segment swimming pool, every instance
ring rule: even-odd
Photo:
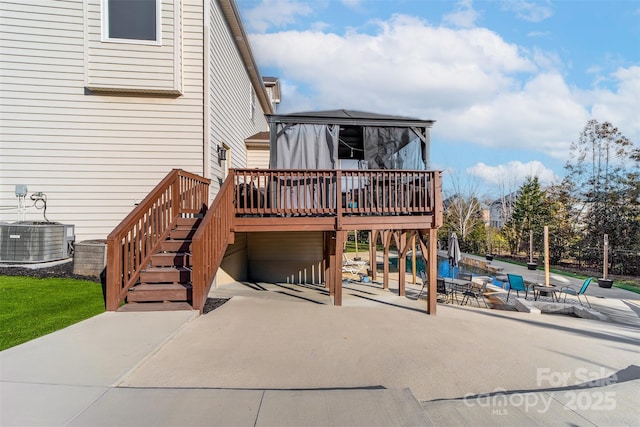
[[[505,286],[504,282],[496,278],[495,272],[478,267],[463,265],[452,267],[447,258],[438,257],[437,266],[437,272],[439,277],[450,278],[456,278],[461,273],[471,274],[472,276],[481,276],[491,278],[491,283],[501,288]],[[416,261],[416,273],[422,270],[426,270],[423,260],[419,258]],[[406,273],[412,273],[412,260],[407,257],[406,264]],[[398,258],[391,258],[390,263],[397,268]]]

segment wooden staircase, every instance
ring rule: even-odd
[[[193,297],[192,292],[192,265],[191,238],[195,233],[201,220],[197,218],[178,218],[176,226],[171,230],[167,239],[161,243],[159,252],[151,256],[151,261],[140,273],[139,283],[134,286],[128,291],[126,299],[127,304],[119,308],[118,311],[129,311],[192,310]]]

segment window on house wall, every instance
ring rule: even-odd
[[[102,0],[103,14],[103,36],[104,40],[117,41],[139,42],[158,44],[161,42],[161,0]]]

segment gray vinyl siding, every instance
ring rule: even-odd
[[[161,39],[159,45],[140,43],[134,41],[124,42],[104,41],[102,34],[101,0],[88,0],[85,8],[86,24],[85,47],[86,69],[86,87],[96,91],[132,91],[182,94],[182,64],[180,60],[182,52],[181,0],[161,0]]]
[[[248,264],[247,259],[247,233],[235,233],[235,240],[234,244],[228,246],[220,266],[216,274],[215,286],[218,286],[231,283],[237,281],[246,281],[247,279]]]
[[[254,168],[265,169],[269,169],[269,164],[270,154],[268,149],[247,149],[247,168],[253,169]]]
[[[270,282],[299,283],[321,283],[323,279],[322,263],[323,259],[323,232],[257,232],[247,234],[248,256],[248,275],[250,280]]]
[[[223,144],[230,147],[230,168],[243,168],[247,166],[247,155],[244,140],[248,137],[260,131],[268,130],[267,122],[260,104],[256,101],[256,113],[253,121],[250,117],[251,82],[236,45],[222,13],[219,8],[217,1],[207,0],[210,10],[208,51],[209,65],[209,112],[208,116],[209,130],[208,134],[210,147],[209,153],[210,175],[212,179],[212,193],[217,193],[223,173],[218,161],[216,147]]]
[[[13,221],[17,219],[15,184],[27,184],[30,193],[41,191],[48,196],[47,216],[50,220],[75,225],[77,240],[103,239],[171,169],[179,168],[212,178],[211,197],[219,190],[222,168],[217,159],[217,145],[230,147],[229,166],[235,168],[248,166],[244,138],[269,128],[258,101],[254,119],[250,117],[251,83],[238,49],[216,0],[162,0],[162,39],[160,45],[108,42],[101,41],[100,0],[44,0],[22,1],[0,0],[0,184],[0,221]],[[41,211],[29,207],[26,220],[43,220]],[[206,21],[208,38],[202,38]]]
[[[172,168],[180,168],[203,175],[203,42],[202,38],[203,8],[199,0],[182,0],[182,66],[183,96],[171,96],[91,93],[86,91],[85,24],[82,0],[54,0],[13,1],[1,0],[0,5],[0,202],[0,222],[17,220],[15,184],[26,184],[30,193],[41,191],[48,195],[47,217],[52,221],[75,225],[76,240],[103,239]],[[43,221],[42,211],[29,207],[26,220]],[[120,63],[116,55],[113,64],[126,65],[125,72],[137,72],[139,65]],[[174,9],[168,6],[163,6],[163,17]],[[93,53],[88,66],[102,67],[92,62]],[[100,5],[92,0],[87,6]],[[157,66],[153,59],[148,65]],[[163,47],[168,38],[163,37]]]

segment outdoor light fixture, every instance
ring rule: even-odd
[[[227,153],[226,154],[226,149],[222,146],[219,145],[218,148],[218,157],[219,161],[226,161]]]

